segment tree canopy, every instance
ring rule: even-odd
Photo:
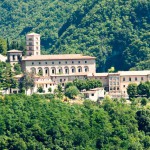
[[[31,96],[22,95],[6,95],[4,98],[0,97],[0,149],[13,149],[17,150],[36,149],[48,149],[46,150],[55,149],[78,149],[76,150],[87,149],[96,150],[100,149],[104,150],[105,149],[150,149],[149,124],[149,109],[145,110],[139,110],[139,108],[135,106],[129,105],[118,101],[114,101],[106,99],[104,100],[102,105],[98,105],[98,104],[87,101],[82,105],[75,105],[77,104],[70,105],[54,99],[52,98],[48,99],[47,95],[38,95],[34,94]]]

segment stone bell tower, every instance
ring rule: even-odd
[[[26,42],[27,56],[36,55],[40,55],[41,54],[40,51],[40,34],[34,33],[30,33],[26,35]]]

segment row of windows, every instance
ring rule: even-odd
[[[110,80],[119,80],[119,77],[109,77]]]
[[[33,41],[33,38],[28,38],[29,41]],[[36,36],[36,40],[39,40],[38,36],[37,38]]]
[[[79,66],[77,69],[75,67],[71,67],[71,73],[80,72],[82,72],[83,70],[83,68]],[[54,66],[52,69],[51,67],[51,72],[52,74],[56,74],[56,69]],[[69,74],[69,68],[67,67],[64,68],[64,73],[67,74]],[[42,68],[38,68],[38,72],[37,73],[41,73],[39,74],[43,75],[43,69]],[[45,68],[44,71],[45,69],[45,74],[48,75],[49,75],[49,68]],[[86,66],[85,65],[84,70],[84,72],[88,72],[89,70],[90,69]],[[58,71],[59,74],[62,74],[63,73],[63,69],[61,68],[59,68]],[[36,74],[36,69],[35,68],[31,68],[31,71],[35,74]]]
[[[29,47],[29,50],[34,50],[33,47]],[[39,50],[39,47],[37,45],[36,50]]]
[[[136,76],[134,79],[130,77],[127,79],[127,81],[137,81],[138,79]],[[145,80],[143,79],[145,78],[141,77],[141,81]],[[126,81],[126,79],[124,76],[123,81]]]
[[[119,85],[119,82],[110,82],[110,85]]]
[[[120,88],[118,87],[110,87],[110,90],[120,90]]]
[[[32,46],[33,46],[35,45],[31,42],[30,42],[28,43],[27,44],[27,45]],[[36,46],[37,45],[40,43],[36,42]]]
[[[13,61],[18,60],[20,60],[20,55],[12,55],[12,59]],[[9,58],[10,60],[10,55]]]
[[[57,62],[51,62],[51,64],[55,64]],[[59,61],[58,64],[62,64],[63,63]],[[65,64],[68,64],[67,60],[66,62],[65,60]],[[82,61],[78,61],[78,64],[82,63],[80,62]],[[39,66],[42,62],[38,62]],[[88,61],[84,61],[85,65],[87,62]],[[33,65],[36,63],[32,62],[32,66]],[[74,64],[74,61],[72,61],[72,64]],[[48,64],[48,62],[45,62],[45,64]]]

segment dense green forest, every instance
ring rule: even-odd
[[[128,1],[112,0],[107,1],[105,0],[95,0],[89,1],[74,12],[62,27],[59,31],[59,38],[53,48],[54,52],[61,53],[81,53],[93,55],[97,57],[97,67],[98,71],[105,71],[112,66],[115,66],[116,70],[127,70],[137,65],[138,69],[142,65],[144,69],[150,69],[150,65],[147,61],[150,60],[150,47],[149,43],[150,37],[150,1],[145,0],[143,1],[134,1],[126,0]],[[145,61],[147,64],[145,66]]]
[[[4,97],[0,97],[0,149],[19,150],[51,150],[84,150],[82,149],[91,150],[97,150],[99,149],[104,150],[109,149],[128,150],[126,149],[135,150],[148,150],[150,147],[150,122],[149,124],[150,116],[150,108],[136,105],[135,103],[130,104],[125,104],[123,100],[118,101],[117,99],[113,101],[108,99],[108,98],[104,100],[102,105],[97,104],[89,101],[85,101],[83,105],[77,105],[75,104],[71,105],[68,103],[64,103],[58,100],[55,100],[49,97],[51,95],[34,95],[30,96],[20,95],[7,95]]]
[[[25,34],[31,31],[33,31],[41,34],[42,38],[42,44],[43,48],[47,49],[51,47],[57,39],[58,35],[57,33],[62,24],[64,23],[71,13],[75,10],[78,5],[78,0],[33,0],[12,0],[14,1],[6,0],[1,0],[0,3],[0,14],[1,18],[0,25],[0,34],[3,38],[7,38],[11,41],[20,41],[20,38],[25,41]]]
[[[42,50],[48,53],[81,53],[91,55],[97,57],[97,71],[107,71],[110,67],[114,66],[116,70],[130,70],[128,69],[137,70],[150,69],[150,47],[149,43],[150,39],[150,1],[146,0],[137,0],[133,1],[129,0],[126,1],[122,0],[81,0],[83,1],[75,0],[53,0],[48,1],[44,0],[15,0],[11,1],[7,0],[2,0],[0,3],[0,14],[1,18],[0,27],[0,35],[11,43],[13,41],[25,41],[25,34],[32,31],[40,33],[42,37]]]

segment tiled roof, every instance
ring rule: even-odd
[[[26,35],[41,35],[33,32],[28,34]]]
[[[80,59],[78,60],[83,59],[83,60],[86,59],[84,60],[90,59],[94,59],[97,57],[88,56],[84,56],[80,54],[60,54],[56,55],[35,55],[23,57],[22,60],[26,61],[27,60],[35,61],[33,60],[37,61],[35,60],[77,60]]]
[[[53,74],[49,76],[54,77],[59,76],[62,77],[66,76],[64,77],[69,76],[87,76],[88,73],[86,72],[76,72],[78,73],[65,74]]]
[[[12,53],[17,53],[15,52],[19,53],[17,52],[22,53],[22,51],[13,49],[13,50],[6,51],[9,53],[11,52]]]
[[[82,91],[82,93],[95,93],[95,92],[100,90],[104,90],[104,88],[93,88],[95,89],[91,89],[87,91]]]
[[[107,74],[109,73],[89,73],[88,76],[103,77],[104,75],[104,77],[109,75]]]
[[[15,75],[14,78],[19,78],[23,77],[23,74],[18,74],[20,75]],[[34,76],[35,78],[39,78],[41,76],[35,75]]]
[[[145,70],[141,71],[121,71],[117,72],[121,75],[119,76],[128,76],[137,75],[135,76],[142,75],[149,75],[150,74],[150,70]]]

